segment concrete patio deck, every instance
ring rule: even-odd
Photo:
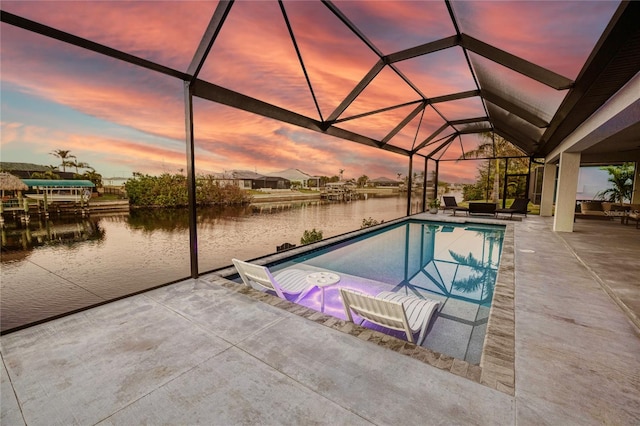
[[[640,335],[633,321],[640,312],[640,230],[614,222],[578,220],[573,234],[551,233],[552,219],[533,216],[515,224],[515,393],[510,395],[449,371],[451,366],[433,365],[309,319],[233,290],[222,278],[206,277],[175,284],[2,336],[1,425],[136,424],[350,424],[393,424],[572,425],[601,424],[637,425],[640,418]]]

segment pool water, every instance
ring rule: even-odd
[[[396,224],[268,267],[275,274],[281,269],[292,268],[333,272],[340,275],[340,281],[337,285],[312,290],[299,304],[320,311],[324,291],[324,313],[344,319],[344,309],[339,296],[338,287],[346,287],[374,295],[382,291],[392,291],[440,301],[440,305],[431,322],[431,327],[422,346],[476,364],[480,362],[485,332],[500,260],[505,226],[468,223],[461,224],[421,221],[413,219]],[[404,333],[394,332],[365,322],[365,326],[404,338]]]

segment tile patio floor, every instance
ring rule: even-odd
[[[514,223],[515,245],[515,384],[510,395],[457,374],[449,365],[440,367],[314,321],[236,291],[221,279],[211,276],[167,286],[0,337],[1,361],[1,425],[182,424],[232,425],[237,424],[381,424],[579,425],[600,424],[637,425],[640,418],[640,335],[632,320],[640,315],[640,230],[614,222],[578,220],[574,234],[551,233],[552,219],[533,216]],[[398,346],[398,341],[388,340],[388,346]]]

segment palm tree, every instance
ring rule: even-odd
[[[495,159],[494,181],[493,183],[492,198],[494,203],[499,202],[500,182],[500,157],[520,156],[524,153],[510,143],[510,142],[499,136],[489,132],[480,133],[481,142],[475,150],[469,151],[459,158],[460,160],[472,158],[481,159],[479,158]]]
[[[71,165],[73,163],[68,159],[72,158],[76,158],[75,156],[70,154],[70,150],[64,150],[58,149],[54,151],[50,154],[61,159],[61,165],[63,169],[63,172],[66,172],[66,167],[67,165]]]
[[[471,252],[466,256],[459,254],[449,250],[450,255],[458,264],[470,267],[471,272],[467,277],[460,279],[456,279],[452,284],[452,289],[466,293],[474,293],[481,289],[480,301],[484,302],[491,299],[497,275],[497,270],[486,264],[479,259],[475,258]]]
[[[90,169],[81,176],[88,180],[92,181],[95,185],[96,189],[103,186],[102,177],[102,175],[98,173],[91,167],[88,168]],[[135,172],[134,175],[135,177]]]
[[[624,163],[623,165],[617,166],[610,166],[600,167],[600,169],[608,172],[609,174],[608,182],[614,185],[612,187],[597,193],[595,197],[604,198],[611,202],[619,202],[621,205],[625,199],[631,200],[633,186],[634,168],[632,163]]]
[[[449,254],[459,265],[463,265],[470,268],[470,272],[467,277],[455,280],[452,284],[453,289],[466,293],[474,293],[481,289],[481,302],[490,301],[492,297],[496,279],[499,259],[493,259],[494,249],[500,250],[502,232],[488,229],[475,229],[478,235],[481,235],[488,249],[486,253],[486,259],[484,249],[481,259],[477,259],[470,251],[467,256],[449,250]]]
[[[340,169],[339,172],[340,181],[344,180],[343,179],[343,174],[345,170],[344,169]]]
[[[67,164],[73,166],[74,166],[76,171],[76,174],[78,174],[78,169],[81,168],[89,169],[90,167],[90,165],[88,163],[75,161],[72,161]]]

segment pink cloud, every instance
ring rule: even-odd
[[[72,132],[13,122],[15,123],[2,123],[2,139],[3,161],[39,162],[46,165],[51,164],[58,164],[59,161],[49,154],[56,149],[67,149],[80,161],[88,163],[100,173],[110,174],[117,170],[137,171],[147,173],[159,173],[168,170],[172,172],[186,168],[186,156],[184,150],[179,148],[172,149],[155,144],[149,143],[134,142],[127,140],[87,133]],[[16,158],[18,152],[22,155],[28,152],[28,158],[24,159]]]
[[[477,168],[480,162],[472,160],[465,160],[463,161],[441,161],[439,165],[439,180],[452,183],[472,183],[476,182]]]
[[[473,118],[486,116],[481,99],[478,97],[472,97],[451,101],[438,103],[433,106],[449,120],[455,120],[474,117]]]
[[[432,1],[372,1],[366,2],[340,1],[335,3],[344,13],[384,54],[388,54],[455,34],[455,30],[450,20],[445,3]]]
[[[557,72],[569,78],[575,78],[618,5],[618,2],[604,1],[597,2],[593,1],[580,2],[568,1],[541,1],[531,2],[478,1],[474,2],[452,2],[456,15],[460,18],[462,31],[492,45]]]
[[[48,147],[87,150],[134,168],[185,167],[183,82],[75,48],[2,24],[3,85],[113,124],[114,135],[87,134],[77,122],[61,123],[60,133],[43,131],[46,119],[26,114],[21,123],[3,123],[2,147],[19,141],[36,144],[27,138],[40,137]],[[408,166],[407,158],[291,126],[240,111],[195,100],[197,165],[200,170],[215,171],[234,168],[258,169],[266,173],[294,166],[314,174],[334,174],[343,167],[356,178],[359,174],[393,176]],[[146,2],[3,2],[3,9],[178,69],[186,69],[217,3],[211,2]],[[236,2],[203,70],[202,77],[248,95],[317,118],[315,107],[280,11],[276,2]],[[492,44],[563,73],[576,73],[615,6],[586,3],[579,8],[559,3],[462,2],[453,4],[467,32]],[[285,6],[325,119],[337,107],[379,59],[320,2],[286,2]],[[338,7],[386,50],[409,47],[453,34],[444,2],[336,2]],[[430,97],[474,88],[466,62],[457,48],[396,64]],[[347,116],[417,99],[418,95],[386,67],[343,115]],[[376,138],[383,138],[414,106],[338,124],[342,127]],[[532,89],[523,95],[523,101],[545,111],[558,103],[557,92],[548,96],[517,76],[495,71],[476,57],[473,65],[488,68],[485,74],[513,87]],[[435,105],[449,120],[485,115],[477,98]],[[442,125],[443,120],[428,107],[420,127],[417,144]],[[390,142],[394,145],[410,149],[418,131],[417,118]],[[122,128],[144,135],[138,139],[115,136]],[[453,145],[446,156],[459,154]],[[155,137],[162,139],[156,144],[149,142]]]
[[[429,98],[471,90],[477,89],[462,50],[458,46],[396,63],[396,66]]]
[[[126,1],[2,1],[2,9],[70,33],[180,70],[185,71],[194,54],[214,10],[218,2],[188,1],[183,0],[178,2]]]

